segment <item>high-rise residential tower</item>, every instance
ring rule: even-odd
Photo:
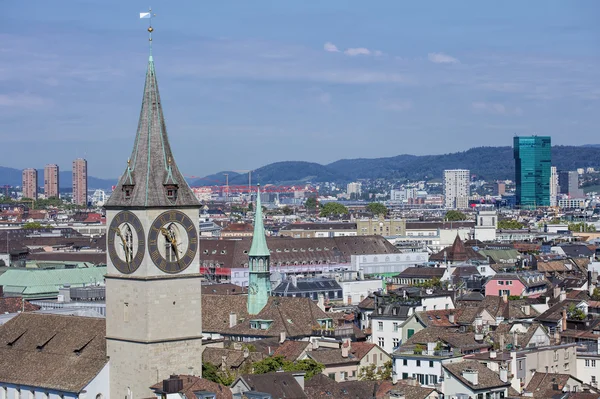
[[[59,169],[58,165],[54,164],[47,164],[44,169],[44,193],[47,199],[53,197],[59,198]]]
[[[569,196],[569,198],[583,198],[584,196],[583,190],[579,186],[579,174],[577,170],[571,171],[559,171],[558,176],[558,182],[559,190],[561,194],[565,194]]]
[[[559,191],[559,186],[558,175],[556,166],[551,166],[550,189],[550,206],[557,206],[557,198]]]
[[[470,171],[463,169],[457,169],[455,170],[445,170],[444,173],[443,189],[444,193],[445,209],[464,209],[468,208],[468,203],[470,192]]]
[[[72,178],[72,189],[73,203],[77,205],[86,206],[87,204],[88,177],[87,172],[87,162],[85,159],[79,158],[73,161]]]
[[[26,198],[37,199],[38,175],[37,170],[32,168],[28,168],[23,170],[22,175],[22,196]]]
[[[513,145],[515,164],[516,202],[518,207],[529,209],[544,206],[550,206],[551,155],[551,137],[547,136],[515,136]]]

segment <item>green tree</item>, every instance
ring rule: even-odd
[[[373,362],[368,365],[360,368],[358,378],[362,381],[374,381],[378,379],[377,376],[376,366]]]
[[[514,229],[519,229],[523,228],[523,224],[515,220],[502,220],[498,221],[498,229],[509,229],[507,230]]]
[[[269,357],[257,362],[253,363],[254,374],[263,374],[280,370],[283,370],[285,365],[287,361],[284,356],[272,356],[274,357]]]
[[[388,211],[388,210],[382,203],[376,202],[372,202],[367,205],[366,209],[373,214],[377,216],[382,215],[386,215]]]
[[[567,312],[568,318],[574,320],[583,320],[587,317],[586,316],[583,310],[579,308],[578,308],[573,304],[572,304],[568,307]]]
[[[580,232],[595,232],[596,230],[595,226],[594,225],[590,225],[584,222],[579,222],[581,223],[570,223],[568,227],[569,231]]]
[[[314,210],[316,209],[318,204],[316,198],[312,197],[310,197],[305,201],[304,205],[307,210]]]
[[[455,210],[450,210],[446,212],[445,216],[445,220],[448,221],[462,221],[467,219],[467,216],[463,213],[459,211]]]
[[[598,288],[594,288],[591,299],[596,301],[600,301],[600,289]]]
[[[391,380],[392,378],[393,367],[392,362],[390,359],[389,361],[385,362],[383,366],[379,368],[378,377],[379,380]]]
[[[286,206],[282,208],[282,211],[284,215],[291,215],[295,212],[294,211],[291,207],[287,206]]]
[[[54,197],[49,197],[51,198],[43,199],[39,199],[35,201],[35,208],[38,209],[46,209],[50,207],[58,208],[63,207],[64,203],[60,198]]]
[[[45,228],[48,226],[45,226],[38,222],[28,222],[24,224],[23,223],[22,229],[31,230],[33,230]]]
[[[297,372],[301,371],[305,372],[305,379],[309,379],[316,375],[320,374],[325,368],[324,365],[312,359],[304,359],[293,362],[289,362],[284,366],[284,370],[290,372]]]
[[[235,380],[235,376],[232,372],[225,370],[226,371],[221,370],[216,366],[210,363],[202,363],[202,377],[208,380],[227,386],[231,385]]]
[[[262,374],[281,370],[290,372],[299,371],[305,372],[305,378],[310,379],[311,377],[320,373],[324,370],[325,366],[311,359],[300,360],[295,362],[291,362],[287,360],[282,356],[276,356],[272,357],[266,358],[253,364],[253,370],[255,374]]]
[[[329,202],[321,207],[320,216],[323,217],[328,217],[339,216],[348,214],[348,209],[343,205],[337,202]]]

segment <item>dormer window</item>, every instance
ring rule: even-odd
[[[168,184],[170,185],[165,185],[166,195],[169,200],[173,202],[175,202],[177,199],[178,186],[173,184]]]
[[[134,185],[125,185],[125,183],[122,187],[125,199],[130,199],[132,195],[133,191]]]

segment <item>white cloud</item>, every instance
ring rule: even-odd
[[[395,111],[405,111],[411,109],[413,105],[411,101],[407,100],[399,100],[397,101],[385,102],[381,102],[381,107],[386,110]]]
[[[442,53],[429,53],[428,56],[429,61],[434,62],[432,63],[446,64],[450,64],[459,63],[459,60],[449,55]]]
[[[324,45],[324,50],[328,52],[339,52],[339,50],[337,47],[337,46],[330,42],[326,42]]]
[[[472,109],[478,112],[484,112],[502,115],[521,115],[523,112],[521,108],[517,107],[508,107],[503,104],[499,103],[479,102],[473,102],[471,105]]]
[[[35,95],[31,95],[27,94],[18,93],[8,95],[4,94],[0,94],[0,107],[8,107],[27,108],[43,106],[49,103],[48,101],[41,97]]]
[[[349,48],[344,51],[344,54],[351,56],[364,55],[370,55],[371,53],[371,51],[369,49],[365,48]]]

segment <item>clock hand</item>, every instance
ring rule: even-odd
[[[126,242],[126,241],[119,228],[115,228],[114,230],[115,230],[117,235],[121,240],[121,244],[125,253],[125,260],[128,266],[128,269],[131,270],[130,259],[130,251],[129,247]]]

